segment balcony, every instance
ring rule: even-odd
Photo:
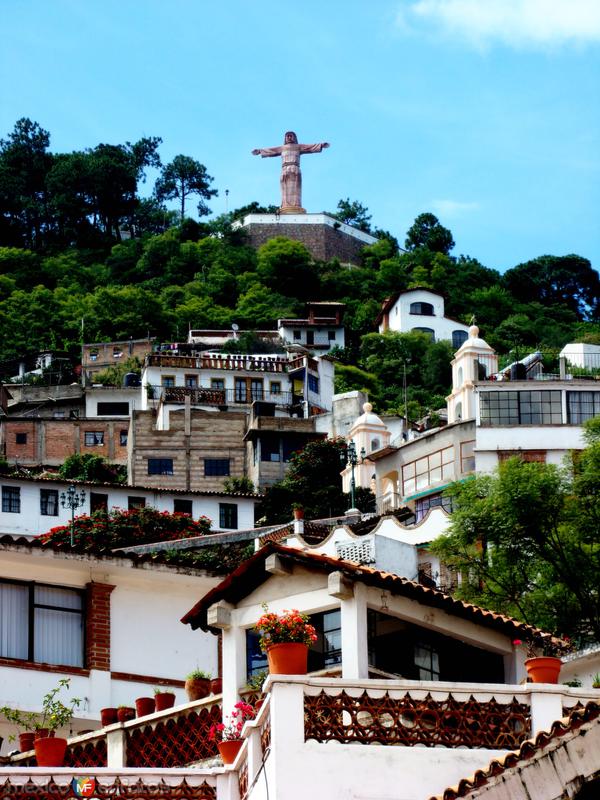
[[[233,765],[222,767],[215,757],[216,749],[206,736],[211,723],[220,717],[220,697],[203,700],[69,740],[69,767],[58,769],[32,768],[30,753],[13,759],[10,768],[0,769],[0,792],[34,782],[43,800],[50,799],[58,786],[67,788],[72,777],[84,774],[97,780],[97,795],[118,794],[140,797],[152,796],[165,800],[183,796],[197,800],[263,800],[266,784],[271,797],[288,800],[314,795],[329,797],[366,796],[366,781],[370,797],[387,797],[402,775],[402,798],[417,800],[435,794],[501,757],[590,699],[598,701],[600,692],[545,684],[461,684],[424,681],[331,678],[315,676],[270,676],[265,684],[266,698],[255,719],[244,725],[242,747]],[[135,787],[138,793],[134,795],[116,787]]]
[[[280,373],[284,373],[289,362],[286,356],[268,355],[207,354],[203,354],[196,356],[187,356],[152,354],[147,357],[146,362],[147,366],[171,368],[221,370]]]
[[[298,400],[291,392],[273,392],[265,390],[243,391],[239,389],[212,389],[200,387],[177,386],[167,387],[147,384],[148,399],[159,400],[164,403],[175,404],[184,404],[189,396],[192,405],[205,405],[222,407],[232,405],[250,405],[254,402],[262,402],[273,403],[279,406],[288,407]]]

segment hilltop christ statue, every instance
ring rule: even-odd
[[[293,131],[285,132],[284,145],[273,147],[253,150],[251,154],[266,157],[282,156],[282,167],[280,180],[281,192],[281,202],[280,213],[306,213],[301,204],[301,192],[302,182],[300,166],[300,156],[304,154],[317,153],[330,146],[329,143],[307,144],[298,144],[297,135]]]

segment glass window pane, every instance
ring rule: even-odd
[[[59,587],[43,586],[35,586],[34,595],[34,602],[38,604],[55,606],[61,608],[65,608],[78,610],[82,609],[82,595],[72,590]]]
[[[28,587],[15,584],[0,583],[0,656],[9,658],[28,659],[28,600],[29,592]]]
[[[34,661],[52,664],[74,666],[83,666],[83,619],[81,614],[41,608],[36,608],[34,612]]]

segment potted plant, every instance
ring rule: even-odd
[[[123,705],[119,705],[117,709],[117,721],[123,723],[135,719],[135,708]]]
[[[211,689],[211,674],[197,668],[186,676],[185,685],[185,689],[190,702],[198,700],[208,696]]]
[[[136,717],[141,717],[146,716],[155,712],[155,701],[154,697],[140,697],[135,700]]]
[[[41,767],[51,766],[62,766],[67,746],[67,739],[54,736],[56,730],[65,726],[72,720],[75,710],[80,704],[80,698],[71,698],[66,705],[57,697],[62,690],[70,687],[70,679],[61,679],[56,687],[44,696],[42,704],[42,716],[37,725],[39,731],[47,731],[48,735],[35,738],[34,743],[37,765]]]
[[[524,663],[529,679],[534,683],[544,683],[557,684],[558,682],[562,662],[557,653],[561,650],[560,643],[553,639],[543,645],[544,655],[537,656],[533,642],[529,642],[527,648],[527,653],[528,657]],[[513,645],[518,646],[522,644],[522,640],[514,639]]]
[[[308,646],[318,640],[315,628],[309,623],[307,615],[295,609],[289,611],[285,610],[281,615],[268,611],[267,605],[263,605],[264,613],[257,622],[254,629],[260,636],[260,647],[267,655],[270,674],[306,674],[307,666]]]
[[[597,673],[593,676],[592,681],[592,687],[596,689],[600,689],[600,673]]]
[[[292,508],[295,521],[296,520],[304,520],[304,508],[302,504],[298,503],[293,503]]]
[[[222,694],[222,680],[221,676],[216,678],[212,678],[210,682],[210,694]]]
[[[167,689],[163,689],[159,687],[154,689],[155,711],[162,711],[173,707],[175,703],[175,693]]]
[[[257,712],[260,709],[263,703],[262,690],[263,685],[268,675],[268,670],[264,669],[251,675],[246,684],[246,688],[251,695],[251,699],[258,698],[254,700],[254,707]]]
[[[255,709],[249,704],[239,701],[234,707],[234,709],[229,716],[223,718],[222,722],[212,726],[209,732],[209,740],[216,741],[218,749],[224,764],[233,764],[243,742],[241,734],[245,721],[255,718]]]
[[[103,728],[109,725],[114,724],[118,722],[117,711],[117,707],[108,707],[100,710],[101,718],[101,725]]]
[[[8,722],[12,723],[23,730],[18,733],[20,752],[26,752],[33,749],[33,745],[35,734],[35,728],[37,719],[37,715],[32,712],[24,712],[5,706],[0,708],[0,712]],[[9,735],[9,741],[12,742],[16,740],[16,735]]]

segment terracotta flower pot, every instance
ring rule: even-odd
[[[19,742],[19,746],[20,752],[26,752],[33,749],[34,745],[34,740],[35,736],[34,732],[27,731],[18,734]]]
[[[185,682],[185,689],[190,702],[198,700],[208,696],[211,688],[211,680],[207,678],[188,678]]]
[[[210,683],[210,690],[212,694],[222,694],[222,678],[213,678]]]
[[[140,697],[135,700],[136,714],[137,718],[141,717],[146,716],[155,712],[155,701],[154,697]]]
[[[279,674],[298,675],[307,673],[307,668],[308,646],[301,643],[291,643],[287,642],[270,645],[267,649],[267,655],[270,674]]]
[[[524,662],[529,676],[534,683],[548,683],[557,684],[562,663],[561,659],[556,657],[542,657],[529,658]]]
[[[34,741],[38,739],[47,738],[53,738],[55,734],[54,735],[54,731],[50,731],[46,728],[40,728],[36,730],[34,736]]]
[[[162,692],[155,694],[155,711],[162,711],[173,707],[175,703],[175,694],[171,692]]]
[[[100,710],[101,718],[101,723],[102,727],[114,724],[118,722],[117,712],[117,708],[107,707]]]
[[[63,766],[67,745],[67,740],[60,737],[47,737],[34,740],[34,746],[36,757],[37,767],[59,767]]]
[[[238,739],[234,740],[228,740],[217,742],[217,746],[223,762],[225,764],[232,764],[235,760],[243,743],[243,739]]]
[[[294,519],[299,520],[303,520],[304,518],[304,509],[300,508],[295,508],[293,509]]]
[[[124,707],[124,706],[117,709],[117,718],[118,722],[126,722],[135,718],[135,709],[131,707]]]
[[[264,698],[260,698],[254,702],[254,707],[257,714],[258,712],[264,703]]]

